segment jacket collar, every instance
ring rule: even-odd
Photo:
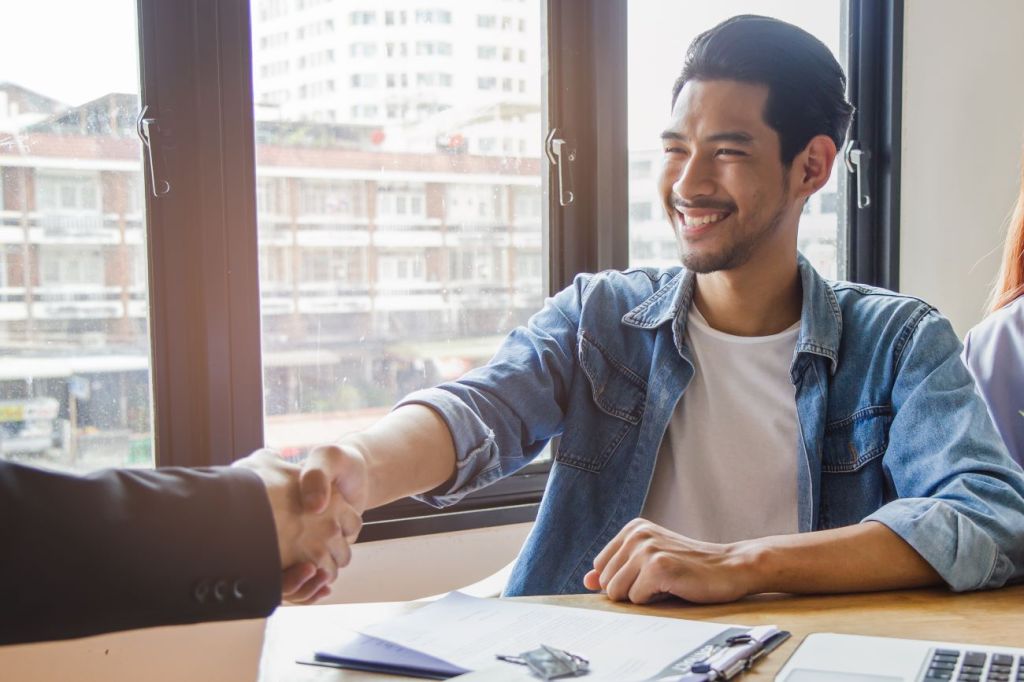
[[[797,341],[795,358],[791,368],[791,373],[794,383],[802,371],[801,354],[819,355],[830,360],[830,373],[834,374],[838,365],[839,346],[842,332],[842,315],[835,292],[829,282],[820,276],[802,254],[798,254],[798,265],[802,286],[801,326]],[[665,285],[623,316],[621,320],[622,324],[639,329],[653,329],[673,321],[673,333],[677,348],[683,353],[687,315],[695,290],[696,277],[694,273],[683,268]]]

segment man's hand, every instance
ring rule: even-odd
[[[314,448],[303,463],[300,481],[303,505],[307,512],[318,513],[325,509],[336,492],[340,494],[356,513],[361,514],[365,511],[368,499],[368,482],[367,465],[364,457],[351,445],[325,445]]]
[[[433,409],[420,405],[404,405],[397,408],[368,429],[348,436],[340,444],[320,446],[314,449],[302,466],[300,484],[304,509],[309,513],[318,513],[339,499],[360,516],[368,507],[377,507],[392,501],[429,490],[445,482],[455,470],[455,449],[451,434],[444,420]],[[298,569],[285,575],[285,583],[291,590],[289,601],[305,601],[318,599],[324,582],[319,574],[313,575],[307,567],[302,572]]]
[[[346,551],[355,540],[361,526],[361,515],[367,505],[367,474],[365,461],[360,454],[351,449],[333,445],[316,447],[303,464],[299,480],[302,506],[305,514],[320,514],[336,505],[341,505],[358,520],[354,531],[345,531]],[[309,562],[304,562],[286,568],[282,577],[282,590],[284,598],[295,603],[312,603],[327,595],[336,573],[331,573]]]
[[[745,551],[742,544],[719,544],[696,541],[677,534],[639,517],[628,523],[594,560],[594,568],[584,578],[585,588],[593,590],[605,590],[611,600],[646,603],[673,596],[697,603],[712,603],[733,601],[754,592],[752,573],[750,569],[752,557]]]
[[[274,451],[263,449],[237,461],[233,465],[251,469],[260,476],[266,487],[274,518],[282,567],[282,593],[285,599],[298,602],[310,602],[325,596],[339,569],[347,565],[351,557],[350,544],[355,540],[361,526],[361,516],[341,496],[328,500],[314,512],[304,508],[301,495],[299,467],[281,460]]]

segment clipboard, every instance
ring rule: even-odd
[[[749,670],[758,659],[772,652],[791,636],[790,632],[769,625],[750,628],[730,628],[687,654],[644,682],[654,682],[669,678],[674,682],[717,682],[731,679],[743,671]]]

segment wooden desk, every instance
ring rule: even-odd
[[[775,623],[791,632],[793,637],[741,679],[745,681],[771,680],[805,636],[816,631],[967,642],[992,645],[1024,646],[1024,585],[994,591],[963,594],[934,589],[855,595],[808,597],[765,595],[726,605],[696,606],[675,602],[646,606],[630,606],[612,603],[600,595],[523,598],[532,602],[750,625]],[[405,613],[422,605],[390,603],[282,608],[269,620],[260,667],[260,682],[384,681],[408,678],[326,669],[292,663],[297,658],[310,656],[315,643],[328,641],[331,630],[363,626]]]

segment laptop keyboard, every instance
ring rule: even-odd
[[[1024,656],[953,649],[935,649],[931,654],[922,682],[954,681],[959,682],[1024,682]]]

